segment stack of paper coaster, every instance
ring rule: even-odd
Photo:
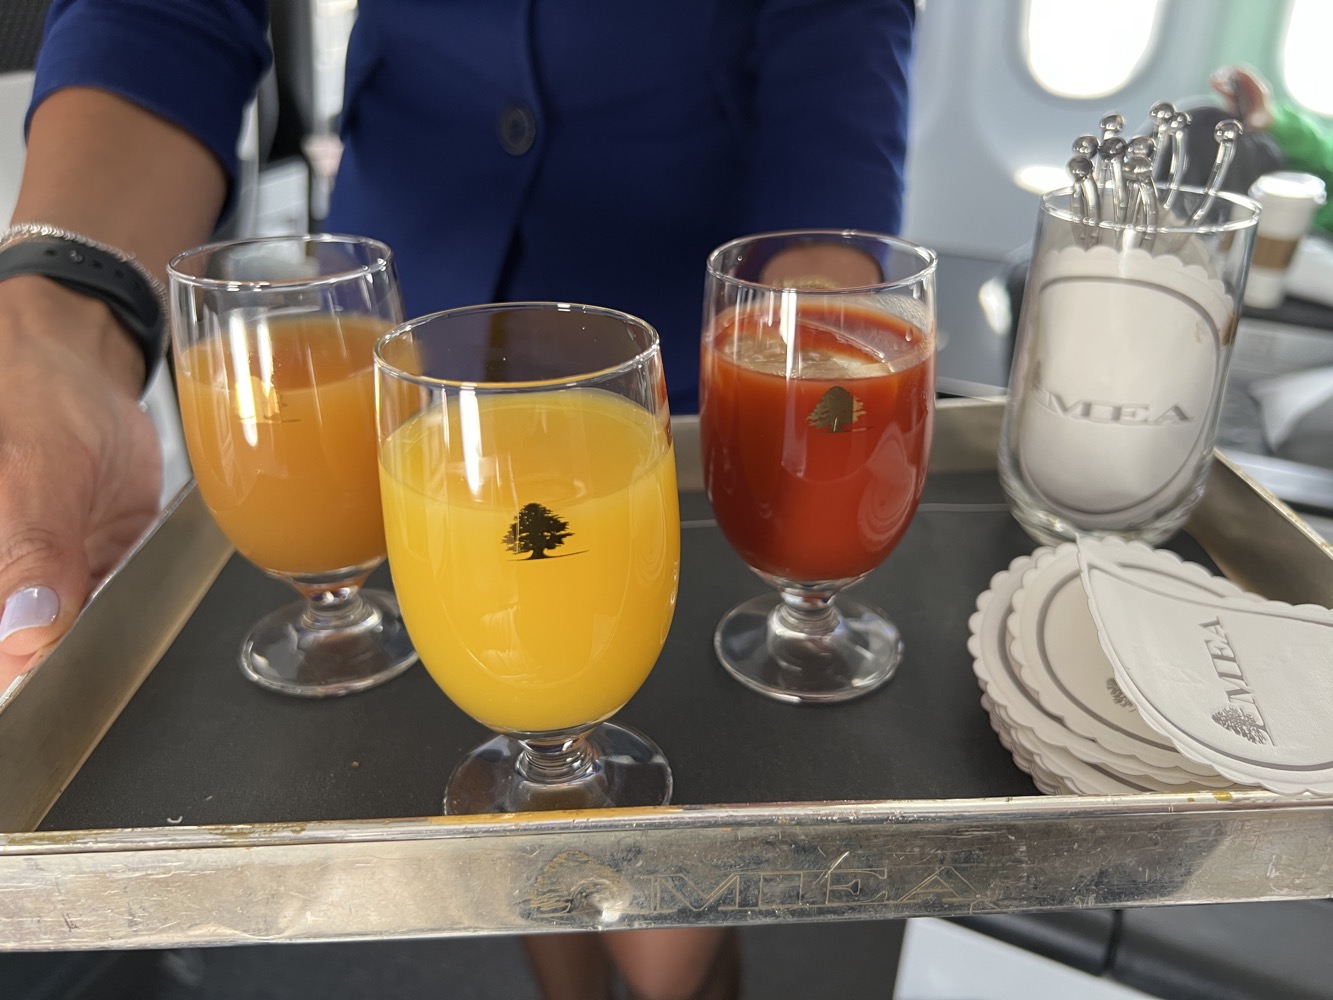
[[[1259,598],[1169,552],[1113,539],[1037,549],[994,577],[971,619],[970,646],[985,708],[1000,739],[1041,790],[1050,793],[1115,794],[1228,788],[1238,783],[1292,793],[1333,794],[1333,614],[1323,608],[1294,608]]]

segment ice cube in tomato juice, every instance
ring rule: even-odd
[[[706,484],[716,517],[729,542],[749,565],[767,574],[795,581],[847,580],[875,569],[901,538],[917,506],[924,480],[934,402],[934,337],[886,311],[840,304],[831,308],[800,308],[793,337],[785,337],[766,311],[733,313],[709,334],[705,347],[701,426]]]

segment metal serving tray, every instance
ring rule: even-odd
[[[909,647],[903,668],[885,689],[846,706],[800,707],[768,702],[735,683],[714,662],[710,641],[717,618],[741,597],[764,590],[717,533],[700,487],[697,422],[676,422],[684,523],[681,598],[673,630],[653,675],[619,717],[656,738],[674,767],[677,805],[663,808],[479,817],[439,817],[442,788],[455,761],[487,734],[458,712],[418,667],[379,689],[325,702],[270,695],[242,678],[234,659],[242,633],[261,613],[288,598],[286,588],[234,557],[194,493],[187,491],[92,603],[69,636],[0,711],[0,933],[0,950],[147,947],[936,915],[1333,896],[1333,802],[1252,792],[1055,798],[1039,795],[989,730],[966,648],[967,619],[992,574],[1034,547],[1008,514],[993,471],[1002,407],[998,402],[942,401],[924,502],[901,546],[860,588],[898,621]],[[1174,548],[1273,598],[1333,606],[1333,549],[1220,456],[1204,500]]]

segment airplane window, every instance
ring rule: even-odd
[[[1027,164],[1017,169],[1013,175],[1015,183],[1024,190],[1037,194],[1041,194],[1071,183],[1066,168],[1044,164]]]
[[[1283,43],[1283,71],[1284,83],[1293,100],[1320,114],[1333,115],[1333,77],[1329,74],[1327,64],[1327,41],[1333,28],[1333,6],[1325,0],[1292,0]]]
[[[1026,54],[1031,74],[1040,85],[1058,97],[1097,98],[1116,92],[1129,80],[1147,52],[1157,30],[1161,1],[1157,0],[1120,0],[1112,5],[1073,3],[1063,0],[1028,0],[1025,20]],[[1317,7],[1323,0],[1312,0]]]

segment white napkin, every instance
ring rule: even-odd
[[[1333,366],[1286,374],[1252,382],[1247,390],[1260,406],[1260,420],[1265,439],[1271,449],[1278,452],[1300,420],[1313,410],[1333,401]]]
[[[1293,256],[1286,279],[1286,294],[1333,307],[1333,243],[1318,234],[1308,234],[1301,240]]]
[[[1181,753],[1240,783],[1262,786],[1281,793],[1333,794],[1333,611],[1312,605],[1294,606],[1244,595],[1226,597],[1188,595],[1128,573],[1092,545],[1078,546],[1082,579],[1103,648],[1125,693],[1135,702],[1144,720],[1172,741]]]

